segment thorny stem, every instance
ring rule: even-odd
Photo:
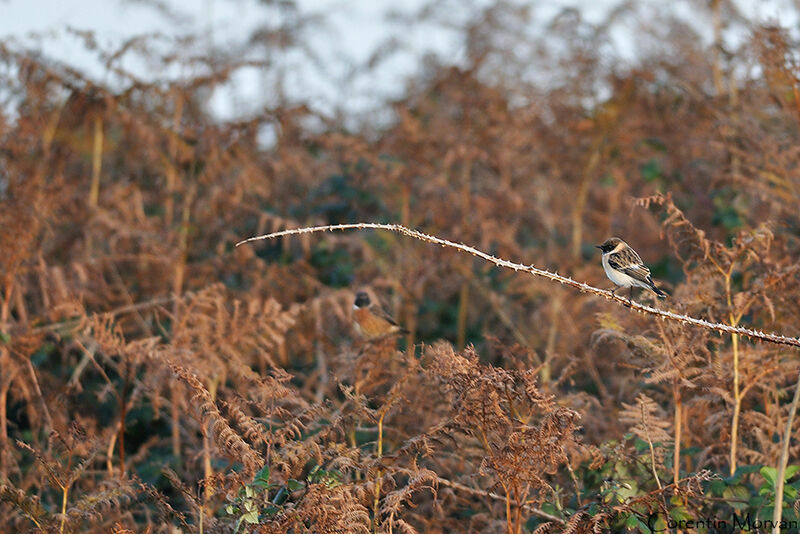
[[[773,534],[780,534],[780,525],[782,517],[785,474],[788,461],[789,446],[792,434],[792,429],[793,421],[798,405],[800,398],[800,374],[799,372],[793,399],[787,419],[778,467],[775,494],[775,501],[773,511]]]
[[[606,299],[616,301],[634,311],[656,316],[660,318],[728,334],[735,334],[772,343],[800,347],[800,338],[759,331],[738,326],[733,326],[722,323],[715,323],[701,319],[645,305],[614,294],[610,291],[594,287],[582,282],[530,265],[524,265],[490,255],[473,247],[433,236],[396,224],[355,223],[349,224],[319,226],[285,230],[254,237],[238,242],[236,246],[251,242],[284,236],[336,230],[363,229],[379,229],[393,231],[423,241],[457,249],[472,254],[498,266],[539,276]]]

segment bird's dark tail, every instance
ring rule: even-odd
[[[657,287],[650,276],[648,276],[646,281],[650,289],[656,294],[659,299],[666,299],[668,295],[663,291]]]
[[[651,282],[650,289],[656,294],[659,299],[666,299],[668,295],[663,291],[657,287],[654,283]]]

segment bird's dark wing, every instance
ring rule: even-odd
[[[626,247],[619,251],[608,256],[608,262],[609,266],[622,272],[627,275],[648,285],[653,284],[650,274],[650,270],[643,263],[639,255],[631,247]]]
[[[395,320],[384,310],[381,308],[374,306],[371,310],[375,315],[385,320],[389,323],[394,326],[399,326]]]
[[[401,326],[380,306],[374,305],[371,309],[372,313],[381,319],[386,321],[393,327],[397,327],[397,332],[404,334],[410,333],[409,331]]]

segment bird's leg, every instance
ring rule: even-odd
[[[633,286],[630,286],[629,298],[629,302],[632,302],[632,294]]]
[[[615,287],[612,291],[612,295],[616,296],[616,291],[622,287],[623,286],[615,285]]]

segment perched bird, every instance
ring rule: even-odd
[[[631,299],[633,287],[640,287],[652,290],[660,299],[666,298],[667,294],[657,287],[653,282],[649,268],[644,265],[642,259],[632,248],[619,238],[613,236],[600,245],[596,245],[602,252],[602,264],[608,278],[617,286],[612,293],[623,287],[630,288]]]
[[[357,293],[353,306],[356,329],[361,336],[367,339],[372,339],[392,334],[407,334],[408,331],[399,326],[393,319],[377,307],[371,306],[371,302],[368,294],[362,291]]]

